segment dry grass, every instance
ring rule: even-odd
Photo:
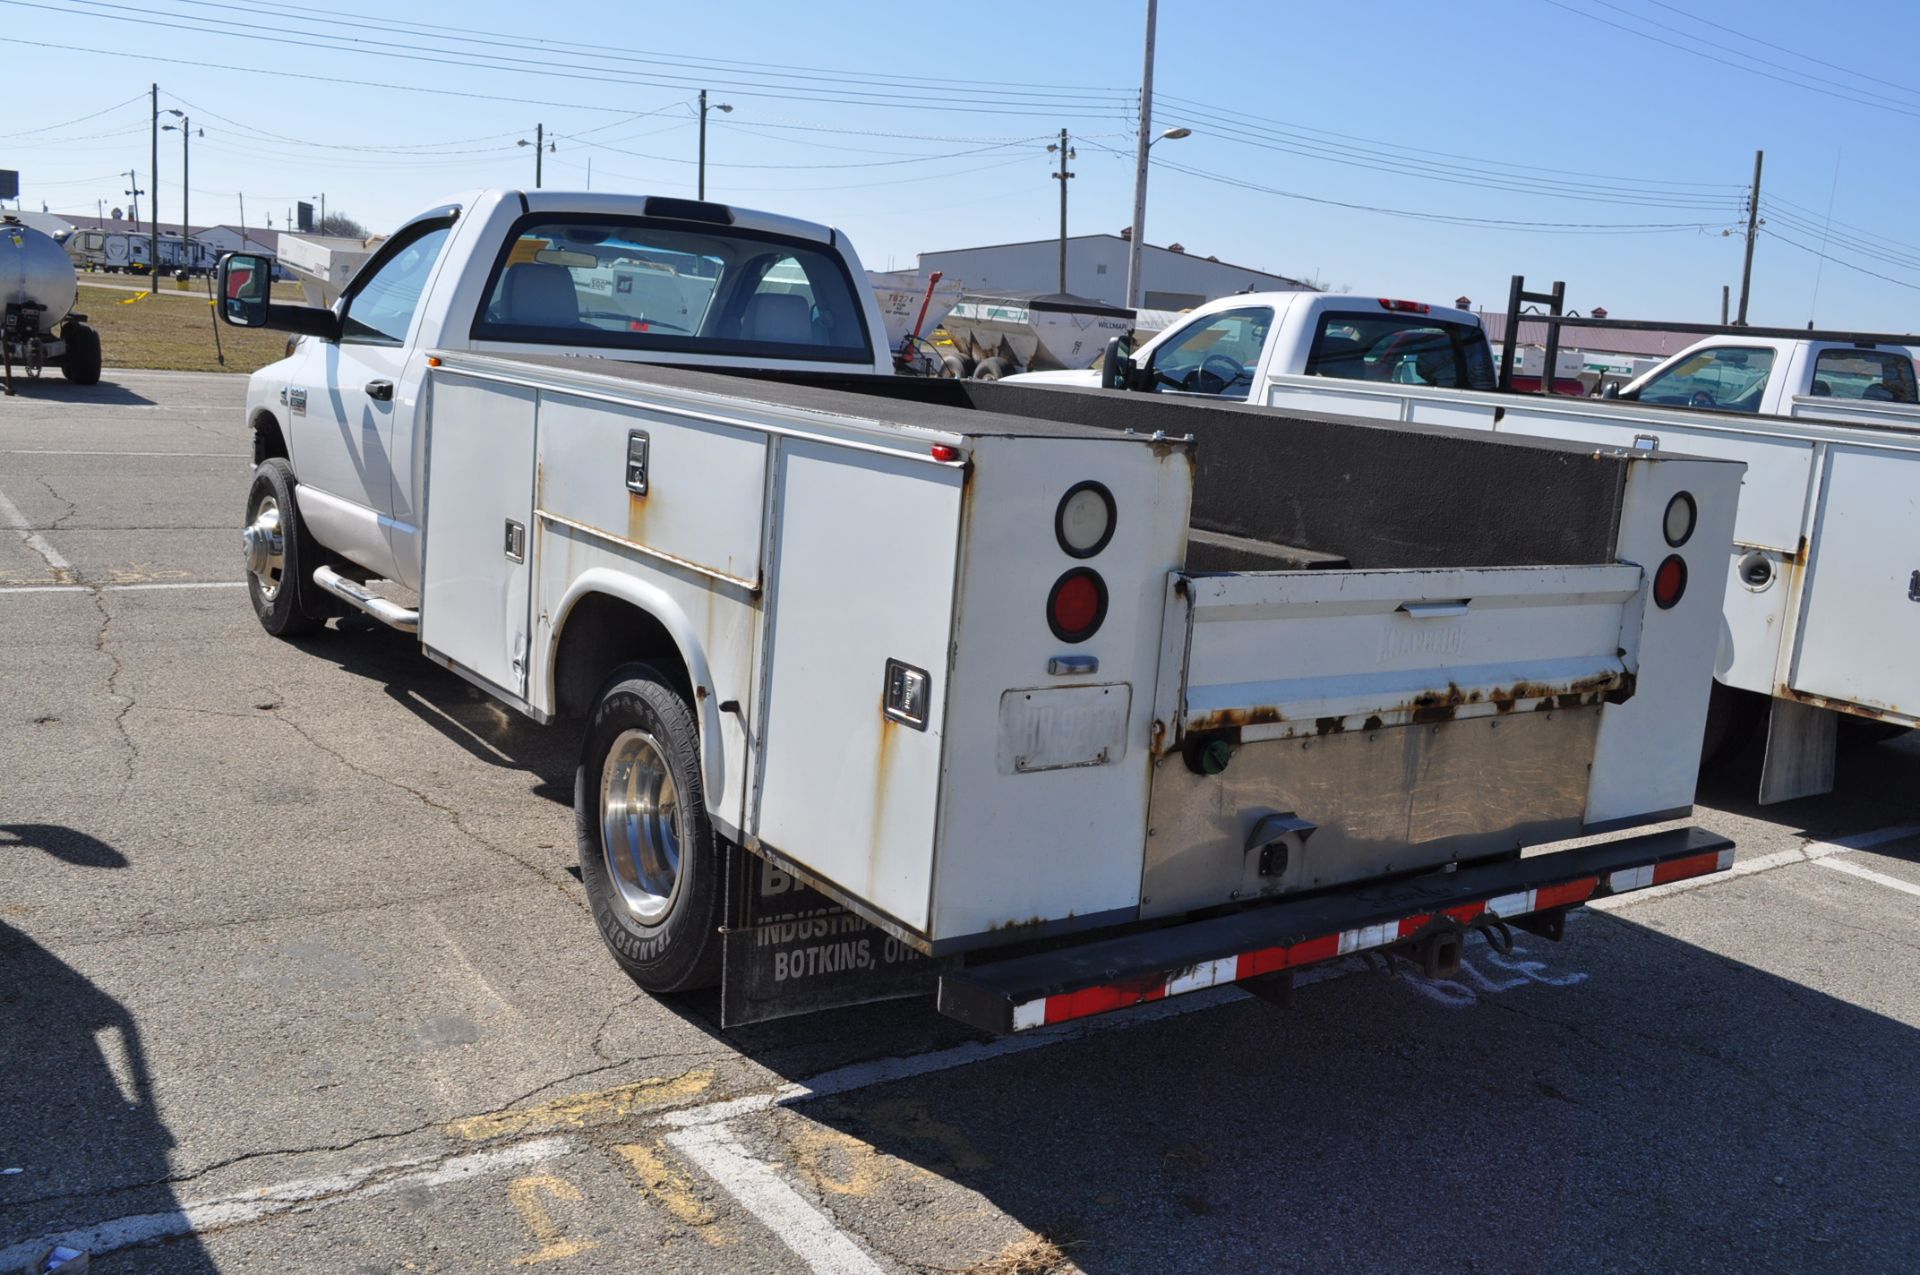
[[[216,359],[213,312],[203,290],[193,295],[156,296],[82,284],[76,307],[101,334],[104,364],[109,367],[248,373],[283,356],[287,337],[284,333],[242,329],[222,324],[219,336],[225,355],[224,365]]]
[[[1061,1244],[1038,1234],[1030,1234],[1009,1245],[993,1257],[966,1268],[965,1275],[1056,1275],[1075,1270]]]

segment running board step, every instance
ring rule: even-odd
[[[1215,986],[1294,971],[1351,954],[1508,922],[1529,929],[1529,918],[1549,927],[1567,910],[1590,900],[1727,870],[1735,858],[1731,840],[1691,826],[1601,844],[1265,905],[1226,915],[982,964],[940,975],[938,1010],[976,1028],[1005,1035]]]
[[[418,633],[420,617],[418,610],[408,609],[375,594],[362,585],[343,576],[329,566],[322,566],[314,570],[312,578],[317,586],[396,630],[409,633]]]

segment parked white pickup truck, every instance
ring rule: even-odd
[[[1760,415],[1838,420],[1893,428],[1920,429],[1920,387],[1916,383],[1913,351],[1907,346],[1882,342],[1770,337],[1744,334],[1709,336],[1631,381],[1617,396],[1622,401]]]
[[[881,323],[850,245],[832,229],[720,205],[670,199],[494,190],[427,213],[397,231],[330,311],[273,305],[267,257],[230,256],[221,267],[226,320],[307,333],[289,358],[254,374],[247,408],[259,455],[243,533],[251,598],[270,633],[311,632],[352,607],[418,637],[427,655],[538,722],[574,718],[584,735],[575,793],[580,867],[599,928],[618,963],[660,993],[721,981],[727,1023],[936,988],[942,1010],[988,1030],[1019,1031],[1238,979],[1272,993],[1302,967],[1358,951],[1394,950],[1442,972],[1475,931],[1501,946],[1515,925],[1557,937],[1567,909],[1597,896],[1728,868],[1731,844],[1692,828],[1522,856],[1524,846],[1666,820],[1688,811],[1718,624],[1712,592],[1687,588],[1731,534],[1738,464],[1320,419],[1277,440],[1262,412],[891,376]]]
[[[1740,460],[1748,470],[1724,572],[1724,621],[1707,751],[1719,752],[1766,723],[1760,801],[1773,803],[1832,789],[1838,725],[1844,716],[1871,730],[1899,732],[1920,723],[1920,584],[1920,502],[1920,408],[1914,407],[1914,367],[1908,347],[1865,339],[1837,341],[1768,333],[1713,336],[1645,374],[1615,400],[1496,393],[1493,359],[1476,315],[1416,302],[1307,293],[1245,294],[1209,303],[1132,354],[1117,346],[1096,372],[1038,374],[1011,379],[1024,384],[1089,385],[1249,403],[1283,413],[1328,412]]]

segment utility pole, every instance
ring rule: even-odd
[[[1151,135],[1152,86],[1157,0],[1147,0],[1147,16],[1141,89],[1134,207],[1128,258],[1126,307],[1137,306],[1141,285],[1141,266],[1144,235],[1145,208]]]
[[[137,178],[137,170],[128,170],[126,174],[129,179],[129,188],[124,193],[130,197],[130,205],[128,213],[128,220],[137,232],[137,228],[139,220],[138,201],[139,196],[146,193],[138,187]]]
[[[1730,286],[1723,284],[1722,290],[1720,322],[1722,326],[1727,326],[1729,318]]]
[[[179,124],[163,126],[163,131],[179,131],[182,136],[183,149],[182,200],[183,211],[180,266],[190,271],[194,268],[190,222],[190,148],[191,122],[186,113],[170,107],[167,112],[179,120]]]
[[[536,157],[536,189],[541,188],[543,177],[544,124],[539,122],[536,126],[536,141],[535,145]]]
[[[1742,279],[1742,287],[1736,323],[1740,326],[1747,326],[1750,284],[1754,253],[1759,223],[1759,202],[1764,152],[1757,149],[1748,213],[1745,254]]]
[[[159,260],[158,210],[159,200],[157,168],[158,142],[158,130],[157,83],[151,83],[150,90],[151,124],[150,178],[154,184],[149,210],[151,227],[149,273],[149,295],[156,293],[158,288]]]
[[[1052,175],[1060,183],[1059,292],[1063,294],[1068,292],[1068,196],[1066,183],[1076,175],[1067,168],[1069,160],[1075,157],[1076,153],[1070,146],[1068,130],[1061,128],[1058,145],[1049,145],[1048,150],[1058,152],[1060,160],[1059,170]]]

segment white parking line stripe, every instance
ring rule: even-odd
[[[881,1275],[884,1269],[774,1171],[771,1165],[751,1155],[730,1130],[722,1125],[710,1125],[672,1133],[665,1140],[700,1168],[798,1256],[817,1275]]]
[[[1600,911],[1617,911],[1659,898],[1794,864],[1824,861],[1834,855],[1920,836],[1920,825],[1900,825],[1821,842],[1810,842],[1800,847],[1736,862],[1729,870],[1649,888],[1614,898],[1592,900],[1585,906]]]
[[[1828,858],[1819,861],[1819,866],[1842,872],[1879,885],[1920,897],[1920,886],[1862,866],[1853,862],[1836,858]]]
[[[38,449],[0,449],[0,455],[84,457],[165,457],[218,458],[252,460],[251,453],[236,453],[157,451],[67,450]]]
[[[35,550],[57,575],[73,575],[71,564],[48,542],[38,533],[20,510],[4,493],[0,491],[0,522],[19,533],[24,543]]]
[[[284,1214],[307,1212],[403,1189],[442,1186],[555,1158],[579,1147],[578,1139],[563,1134],[436,1161],[418,1158],[284,1183],[159,1212],[117,1218],[88,1227],[27,1240],[0,1251],[0,1270],[17,1270],[48,1246],[59,1244],[100,1255],[135,1245]]]
[[[116,584],[77,584],[0,586],[0,594],[35,593],[75,593],[245,588],[246,581],[216,581],[212,582],[159,582]]]

